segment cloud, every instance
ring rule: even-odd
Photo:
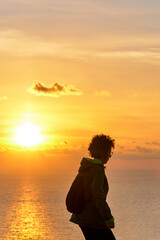
[[[136,146],[132,148],[127,148],[125,149],[125,153],[128,154],[128,153],[130,154],[134,153],[139,154],[154,154],[160,151],[156,148],[154,147],[147,147],[137,146],[139,145]]]
[[[146,142],[144,143],[148,145],[137,145],[133,146],[133,145],[127,147],[123,146],[120,145],[116,146],[116,151],[115,151],[119,159],[120,156],[122,160],[124,156],[124,159],[132,160],[140,159],[138,160],[147,159],[155,159],[159,160],[160,158],[159,142],[155,141],[151,141],[153,142]]]
[[[140,153],[153,153],[153,149],[139,146],[136,146],[136,150]]]
[[[146,142],[147,145],[151,145],[160,146],[160,143],[157,141],[153,141],[151,142]]]
[[[139,92],[134,92],[128,95],[128,96],[136,99],[137,97],[137,99],[140,98],[160,98],[160,92],[156,91],[154,92],[145,92],[137,93]]]
[[[0,31],[0,50],[1,54],[7,54],[17,56],[28,56],[26,57],[33,56],[49,56],[69,58],[73,58],[77,56],[77,52],[76,49],[74,49],[72,45],[67,42],[54,41],[50,41],[42,39],[39,37],[31,35],[29,35],[24,32],[20,31],[16,29],[7,29],[2,31]]]
[[[159,160],[160,158],[160,151],[157,149],[146,148],[138,146],[136,148],[132,149],[126,149],[126,151],[122,150],[124,149],[117,150],[115,156],[116,154],[116,158],[123,160],[133,161],[140,160],[144,160],[148,159],[153,160]]]
[[[134,161],[139,160],[151,160],[149,161],[156,160],[157,162],[157,159],[159,164],[160,155],[160,151],[158,154],[158,152],[155,154],[146,154],[148,153],[140,155],[141,154],[138,154],[134,153],[136,154],[123,154],[121,153],[117,154],[117,158],[123,160]],[[144,167],[145,165],[145,161],[144,162]],[[160,163],[159,166],[160,168]]]
[[[8,98],[7,96],[2,96],[1,98],[0,96],[0,101],[4,101],[9,99]]]
[[[70,40],[66,41],[51,39],[52,40],[45,39],[39,36],[34,35],[30,35],[22,31],[15,29],[5,29],[0,31],[0,53],[6,55],[23,56],[27,57],[34,56],[49,56],[58,57],[66,59],[73,59],[84,60],[92,58],[101,59],[133,59],[137,62],[146,62],[154,64],[159,64],[159,57],[160,53],[159,38],[149,37],[151,38],[139,38],[136,36],[128,37],[127,40],[123,38],[118,35],[114,37],[107,37],[107,40],[101,40],[94,42],[91,40],[87,40],[84,45],[81,41],[77,40],[77,41]]]
[[[55,174],[59,173],[62,174],[68,172],[75,172],[79,168],[79,164],[83,156],[87,155],[86,154],[86,148],[82,145],[75,145],[77,146],[69,145],[71,146],[66,145],[62,146],[46,145],[41,149],[37,149],[31,150],[20,147],[15,148],[11,147],[2,150],[0,145],[0,173],[7,174],[16,174],[17,176],[23,174],[25,175],[28,171],[34,174]]]
[[[56,82],[50,87],[47,87],[42,84],[43,83],[38,82],[34,82],[33,86],[29,89],[28,90],[29,92],[33,94],[46,96],[55,97],[59,97],[61,95],[82,95],[82,92],[74,87],[75,86],[63,84],[60,84]]]
[[[70,144],[67,144],[56,146],[52,144],[44,146],[40,149],[28,150],[21,147],[13,148],[3,149],[0,146],[0,163],[1,165],[0,172],[6,173],[15,172],[16,174],[26,172],[26,170],[34,170],[33,173],[39,172],[48,174],[58,173],[73,171],[74,172],[76,171],[83,156],[87,156],[88,154],[86,145],[74,145]],[[109,167],[117,169],[119,168],[123,169],[156,169],[160,169],[160,161],[159,163],[160,156],[160,152],[159,150],[151,152],[142,152],[146,149],[136,149],[132,152],[126,151],[126,149],[120,150],[115,149],[113,156],[109,162]],[[63,160],[63,164],[56,164]]]
[[[111,92],[110,92],[107,90],[103,90],[99,91],[96,91],[95,94],[97,96],[101,96],[108,97],[112,96]]]

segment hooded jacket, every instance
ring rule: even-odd
[[[101,161],[97,159],[83,158],[79,169],[78,172],[86,175],[86,185],[85,183],[86,190],[90,191],[90,189],[92,194],[92,198],[89,202],[85,207],[81,213],[77,214],[72,214],[70,221],[74,223],[79,225],[93,228],[100,229],[108,228],[105,221],[109,221],[114,218],[113,217],[111,213],[111,211],[106,201],[107,194],[109,189],[107,178],[105,174],[104,168],[105,168]]]

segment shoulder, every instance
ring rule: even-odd
[[[100,175],[105,175],[104,166],[100,164],[97,164],[97,165],[93,167],[91,171],[92,171],[93,176]]]

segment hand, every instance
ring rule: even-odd
[[[115,221],[106,223],[109,228],[115,228],[115,223],[113,222]]]

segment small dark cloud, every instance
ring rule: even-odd
[[[125,148],[123,151],[124,154],[134,155],[135,154],[140,155],[138,156],[147,155],[149,156],[159,153],[159,150],[151,147],[142,147],[137,145],[137,146],[130,148]],[[123,152],[120,150],[122,150],[119,146],[118,152]]]
[[[151,141],[153,142],[146,142],[147,145],[151,145],[160,146],[160,143],[156,141]]]
[[[136,146],[136,150],[139,152],[145,153],[143,152],[148,153],[154,152],[153,151],[153,149],[149,148],[142,147],[140,146]]]
[[[119,159],[123,161],[124,160],[131,161],[142,160],[146,161],[144,160],[151,160],[149,161],[155,160],[159,162],[160,156],[160,152],[156,151],[158,152],[153,153],[153,152],[148,153],[146,152],[130,152],[126,153],[122,152],[117,152],[116,157],[116,159]],[[160,163],[159,166],[160,168]],[[145,162],[144,163],[145,165]]]
[[[82,92],[74,87],[74,86],[64,84],[60,84],[56,82],[50,87],[47,87],[43,84],[39,82],[34,82],[33,86],[28,90],[29,92],[33,94],[46,96],[55,97],[59,97],[61,95],[82,95]]]

